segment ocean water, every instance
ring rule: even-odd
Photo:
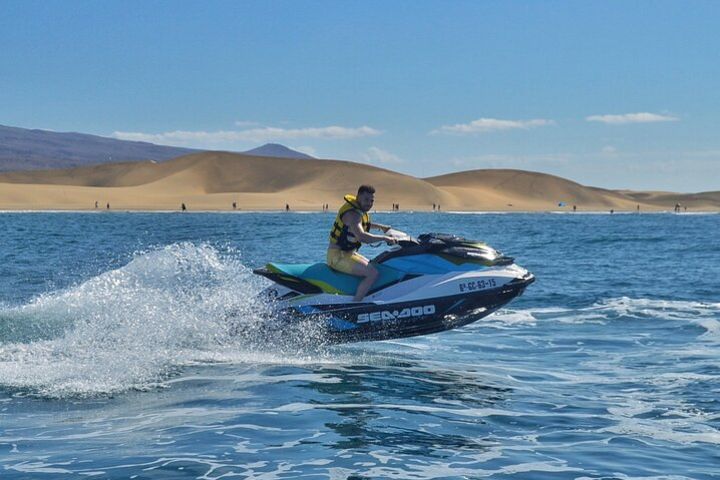
[[[272,341],[230,335],[224,314],[234,309],[249,323],[258,322],[255,295],[267,282],[250,271],[268,261],[322,261],[332,214],[272,213],[102,213],[0,213],[0,478],[258,479],[483,478],[554,479],[720,479],[720,215],[624,214],[445,214],[378,213],[377,220],[413,234],[434,231],[456,233],[488,242],[536,274],[537,280],[521,297],[496,314],[463,328],[426,337],[327,347],[320,339],[306,338],[302,346],[282,338]],[[367,256],[382,250],[364,247]]]

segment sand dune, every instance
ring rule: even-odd
[[[399,203],[403,210],[431,210],[433,203],[441,205],[443,210],[483,210],[536,211],[570,209],[576,204],[580,210],[634,210],[638,204],[644,210],[670,210],[677,202],[697,210],[720,210],[720,191],[685,195],[665,192],[644,192],[616,191],[584,186],[556,176],[517,170],[476,170],[422,179],[367,165],[344,161],[263,157],[223,152],[205,152],[185,156],[161,163],[147,161],[106,164],[70,169],[4,173],[0,175],[0,209],[93,209],[96,200],[102,208],[108,201],[113,209],[143,209],[176,210],[182,202],[191,210],[228,210],[234,201],[240,209],[282,209],[287,202],[296,210],[319,210],[325,202],[336,208],[344,193],[353,192],[361,182],[377,187],[376,208],[380,210],[390,209],[391,203]],[[564,201],[565,207],[557,206]]]
[[[465,206],[470,201],[487,207],[489,202],[492,210],[557,210],[560,204],[565,204],[568,209],[575,205],[582,209],[604,210],[613,209],[635,209],[638,203],[648,206],[645,202],[639,202],[618,192],[585,186],[560,177],[536,172],[504,169],[462,171],[442,176],[426,178],[425,180],[458,197]]]

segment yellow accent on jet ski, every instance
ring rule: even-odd
[[[362,278],[335,271],[325,263],[287,265],[289,264],[270,264],[266,265],[267,271],[273,274],[272,280],[285,285],[290,288],[300,287],[299,283],[308,283],[326,293],[348,295],[353,295]],[[380,271],[380,276],[374,285],[375,289],[398,281],[404,277],[404,272],[379,264],[375,266]],[[298,288],[299,292],[304,289]]]
[[[346,293],[334,287],[328,283],[323,281],[310,279],[307,279],[306,281],[320,288],[324,293],[335,294],[346,294]]]

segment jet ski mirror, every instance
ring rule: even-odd
[[[393,251],[403,247],[417,245],[420,243],[408,234],[404,232],[390,228],[384,234],[395,239],[397,243],[389,248]],[[382,244],[380,242],[373,244],[369,244],[374,247],[378,247]]]
[[[408,234],[404,232],[390,228],[386,233],[386,235],[393,237],[397,242],[400,247],[406,246],[416,245],[419,243]]]
[[[385,232],[387,236],[390,236],[394,238],[399,241],[402,240],[406,240],[411,239],[410,235],[404,232],[391,228]]]

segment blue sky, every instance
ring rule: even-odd
[[[686,191],[720,190],[720,1],[526,1],[396,1],[330,2],[318,1],[196,2],[92,1],[42,2],[5,0],[0,5],[0,124],[63,131],[75,131],[175,145],[228,150],[244,150],[272,140],[323,158],[337,158],[365,162],[421,177],[474,168],[518,168],[556,174],[586,184],[602,187]]]

